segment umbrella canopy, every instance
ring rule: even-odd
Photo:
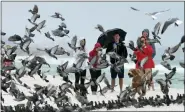
[[[109,43],[114,41],[113,35],[114,37],[115,34],[119,34],[120,36],[120,41],[124,41],[126,36],[127,32],[126,32],[123,30],[119,28],[116,28],[108,30],[106,32],[100,35],[97,41],[98,42],[102,45],[100,46],[103,46],[103,48],[107,48],[107,46]]]
[[[181,43],[182,45],[185,41],[185,35],[184,36],[183,35],[181,39]]]

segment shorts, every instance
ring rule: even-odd
[[[117,78],[117,74],[119,78],[124,78],[124,68],[121,69],[121,72],[117,73],[113,68],[110,68],[111,76],[112,80],[113,79]]]

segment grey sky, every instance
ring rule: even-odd
[[[52,30],[56,29],[61,22],[61,20],[49,17],[56,12],[60,12],[66,20],[65,21],[69,30],[71,31],[70,34],[71,37],[75,35],[86,38],[87,42],[88,49],[91,50],[96,42],[100,32],[93,28],[98,24],[103,25],[105,29],[117,28],[121,28],[127,32],[126,41],[132,40],[136,40],[137,37],[140,36],[143,29],[147,28],[151,31],[156,23],[159,21],[163,22],[169,18],[173,17],[177,17],[182,20],[184,20],[184,2],[41,2],[2,2],[2,31],[6,32],[7,36],[3,37],[3,41],[9,36],[16,34],[23,36],[25,31],[25,25],[29,28],[33,26],[26,20],[32,16],[28,11],[28,10],[33,8],[34,4],[37,4],[39,8],[39,14],[41,14],[41,18],[36,21],[39,22],[45,19],[47,27],[41,30],[42,34],[39,34],[37,31],[33,32],[37,35],[34,38],[35,43],[32,43],[32,47],[42,46],[49,47],[56,45],[54,44],[59,44],[62,46],[67,46],[66,42],[70,39],[67,37],[61,38],[55,37],[56,41],[54,42],[44,37],[44,33]],[[184,33],[184,23],[178,27],[174,27],[173,25],[169,28],[166,31],[162,36],[162,43],[165,47],[173,45],[179,42],[181,37]],[[166,12],[157,16],[158,18],[157,20],[153,20],[148,16],[144,15],[144,12],[153,12],[162,10],[171,9],[169,12]],[[131,6],[137,8],[141,10],[141,12],[136,12],[130,9]],[[157,44],[156,47],[160,48],[161,46]]]

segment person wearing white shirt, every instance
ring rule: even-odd
[[[80,84],[84,85],[85,81],[85,78],[82,77],[86,77],[86,67],[88,66],[87,61],[88,61],[86,58],[81,67],[81,68],[83,71],[79,73],[75,73],[75,86],[76,90],[78,90],[78,88],[76,88],[76,84],[79,84],[80,81]],[[76,44],[79,44],[79,50],[78,48],[75,54],[75,60],[76,58],[75,63],[77,63],[80,58],[78,58],[78,55],[83,53],[87,53],[86,44],[86,39],[80,39],[78,43]]]

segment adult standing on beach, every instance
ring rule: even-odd
[[[113,50],[119,55],[125,58],[127,58],[128,55],[127,50],[126,48],[120,40],[120,35],[117,33],[116,32],[113,36],[114,40],[113,42],[109,43],[107,49],[106,48],[106,53],[107,53]],[[123,85],[124,71],[124,67],[122,68],[120,73],[118,73],[112,68],[110,68],[111,76],[111,83],[112,91],[114,91],[115,84],[115,80],[118,74],[119,80],[120,92],[122,91]],[[110,58],[110,60],[111,64],[115,64],[118,60],[113,58]]]
[[[149,30],[148,29],[144,29],[142,32],[142,36],[147,40],[151,39],[149,37]],[[150,44],[153,50],[152,55],[152,60],[154,58],[156,54],[156,50],[155,45],[156,44],[152,43]],[[152,89],[155,90],[154,88],[154,84],[152,76],[151,79],[151,84],[149,86],[149,91],[151,86],[152,86]],[[151,76],[152,74],[152,68],[151,70]]]
[[[76,90],[78,90],[77,85],[77,83],[78,85],[80,81],[80,84],[84,85],[85,81],[85,78],[83,77],[86,77],[86,68],[84,67],[87,67],[87,59],[85,59],[81,67],[81,68],[83,71],[79,73],[80,72],[75,73],[75,86]],[[76,52],[75,56],[76,60],[76,63],[81,59],[77,56],[80,54],[87,53],[86,44],[86,39],[84,38],[85,39],[80,39],[78,43],[79,43],[79,47]],[[84,96],[86,94],[82,93],[80,93]]]
[[[100,49],[101,51],[101,44],[100,43],[96,43],[93,50],[91,52],[90,50],[89,57],[89,61],[91,61],[96,55],[96,60],[94,64],[93,65],[94,68],[96,68],[96,66],[97,66],[99,62],[99,57],[100,59],[99,54]],[[90,71],[91,79],[95,81],[101,74],[101,70],[94,70],[90,69]],[[96,95],[97,89],[97,85],[92,85],[91,88],[92,94],[95,95]]]
[[[142,69],[144,69],[144,73],[146,74],[147,73],[146,77],[149,78],[151,78],[151,79],[147,79],[150,83],[151,81],[152,77],[152,73],[150,72],[152,72],[152,68],[156,67],[155,66],[152,56],[153,52],[152,46],[150,45],[146,42],[146,38],[143,36],[141,37],[139,37],[137,41],[139,41],[137,42],[141,44],[136,48],[136,51],[135,49],[134,53],[136,56],[137,61],[136,64],[136,69],[140,69],[140,65],[139,64],[143,58],[144,59],[146,57],[148,57],[148,59],[146,63],[144,64]]]

